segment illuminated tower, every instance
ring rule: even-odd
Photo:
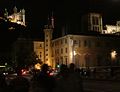
[[[22,9],[21,11],[22,15],[21,13],[22,16],[22,21],[24,26],[25,24],[25,9]]]
[[[45,56],[44,54],[45,60],[44,58],[45,62],[43,62],[51,66],[53,65],[52,58],[52,45],[51,47],[52,41],[52,35],[53,31],[54,27],[53,29],[54,25],[53,26],[52,21],[48,20],[48,25],[45,25],[44,29],[45,37],[45,45],[44,43],[45,49]]]

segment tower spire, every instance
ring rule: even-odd
[[[46,21],[48,21],[47,25],[52,26],[50,27],[54,29],[54,20],[53,11],[52,14],[51,12],[49,16],[48,14],[48,20]]]
[[[49,25],[51,25],[50,18],[49,14],[48,16],[48,20],[47,18],[48,24]]]
[[[6,8],[5,7],[4,17],[7,18],[8,16],[8,12]]]
[[[17,13],[17,8],[16,5],[13,9],[14,13]]]
[[[53,29],[54,27],[54,20],[53,11],[51,17],[51,23]]]

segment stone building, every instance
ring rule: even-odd
[[[44,50],[39,51],[39,53],[42,51],[44,51],[42,55],[44,55],[44,63],[46,63],[53,67],[57,67],[55,66],[59,64],[64,64],[68,65],[71,63],[75,63],[75,64],[78,68],[83,67],[83,68],[92,67],[109,66],[112,64],[116,66],[119,65],[120,65],[120,58],[119,56],[120,52],[119,48],[120,44],[119,41],[120,39],[118,35],[108,34],[102,34],[102,17],[98,14],[90,13],[91,16],[89,22],[92,23],[88,29],[91,33],[85,32],[78,34],[67,34],[65,35],[54,39],[53,36],[54,31],[55,31],[51,24],[45,25],[44,29],[43,29],[45,37],[43,42],[42,40],[42,42],[44,45]],[[114,50],[117,54],[115,54],[116,59],[115,57],[114,61],[111,56],[111,54]],[[95,21],[93,18],[94,16],[98,23],[95,24],[91,21]],[[93,33],[92,35],[92,31],[96,31],[99,33],[94,34]],[[85,29],[82,31],[86,31]],[[88,25],[83,25],[86,26]],[[39,44],[40,46],[40,43]]]

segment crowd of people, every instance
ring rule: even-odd
[[[80,70],[75,68],[75,66],[72,62],[69,66],[67,66],[63,64],[60,66],[60,70],[56,76],[50,76],[48,72],[49,68],[50,67],[46,64],[43,64],[41,67],[41,71],[40,71],[34,76],[33,80],[30,81],[26,78],[22,76],[19,76],[10,81],[9,85],[6,83],[5,78],[1,73],[0,80],[0,92],[63,92],[61,91],[66,92],[83,92],[83,85],[82,80],[80,74]]]

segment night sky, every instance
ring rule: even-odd
[[[55,19],[55,24],[56,28],[58,28],[57,30],[61,30],[60,27],[61,28],[65,25],[69,25],[74,28],[79,29],[80,23],[80,19],[82,15],[86,13],[91,11],[100,12],[103,16],[103,22],[105,26],[106,22],[108,24],[115,24],[116,20],[120,20],[120,0],[15,0],[0,0],[0,17],[3,13],[4,8],[7,8],[10,13],[12,13],[12,8],[16,5],[19,11],[19,9],[24,8],[26,11],[26,23],[30,28],[31,31],[36,34],[40,32],[43,27],[43,25],[47,24],[48,15],[50,15],[52,11]]]

